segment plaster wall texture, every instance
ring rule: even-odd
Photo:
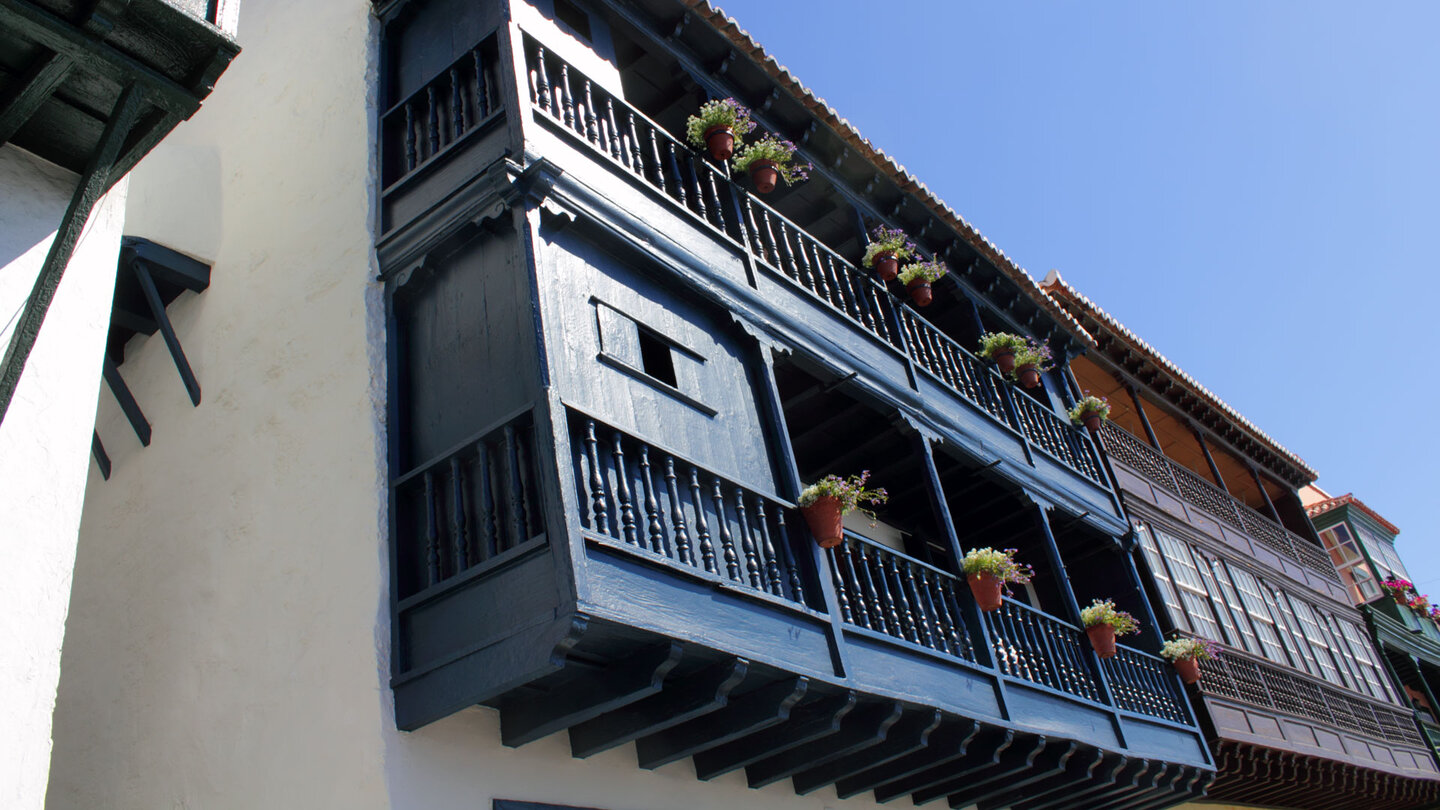
[[[832,789],[797,798],[787,783],[752,792],[738,773],[701,784],[688,761],[644,772],[631,745],[582,761],[571,758],[563,734],[514,750],[501,746],[496,712],[475,707],[410,734],[395,730],[389,685],[389,611],[385,477],[383,315],[373,251],[375,29],[367,0],[245,0],[238,23],[242,52],[203,108],[138,167],[125,229],[213,263],[211,288],[176,300],[169,311],[204,391],[202,405],[192,409],[159,336],[134,338],[122,370],[154,427],[153,444],[141,449],[109,394],[100,397],[98,426],[115,464],[110,482],[93,475],[86,501],[55,721],[49,808],[488,808],[493,797],[625,810],[873,808],[869,800],[838,801]]]
[[[111,303],[125,198],[124,180],[97,203],[65,271],[0,430],[0,569],[5,572],[0,594],[0,766],[0,806],[26,810],[44,805],[51,749],[51,723],[60,671],[61,651],[78,536],[102,356]],[[8,346],[16,323],[50,247],[79,177],[12,146],[0,146],[0,353]]]

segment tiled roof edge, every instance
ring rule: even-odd
[[[1351,493],[1346,493],[1311,505],[1306,509],[1307,515],[1313,518],[1343,506],[1350,505],[1357,508],[1378,522],[1391,534],[1396,535],[1400,534],[1400,529]]]

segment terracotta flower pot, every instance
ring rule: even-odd
[[[1103,659],[1114,657],[1116,653],[1116,639],[1114,626],[1103,623],[1095,625],[1086,628],[1086,632],[1097,655]]]
[[[1000,373],[1007,374],[1011,372],[1015,369],[1015,350],[1012,348],[1004,348],[996,351],[992,354],[991,359],[996,363]]]
[[[1032,364],[1026,364],[1018,367],[1018,378],[1021,385],[1027,389],[1033,389],[1040,385],[1040,373],[1037,367]]]
[[[907,284],[912,300],[916,306],[921,307],[929,305],[933,299],[933,290],[930,282],[919,279],[915,279]]]
[[[760,159],[750,164],[749,170],[752,181],[760,194],[767,194],[775,189],[779,177],[778,165],[772,160]]]
[[[1082,415],[1081,422],[1083,426],[1087,429],[1092,436],[1098,439],[1102,421],[1101,417],[1098,413],[1088,412]]]
[[[884,251],[876,254],[872,264],[874,270],[883,281],[892,281],[898,274],[898,260],[894,253],[889,251]]]
[[[715,125],[705,130],[703,135],[709,153],[713,160],[720,162],[728,160],[734,153],[735,138],[733,130],[728,125]]]
[[[842,505],[839,498],[832,496],[826,496],[818,499],[810,505],[800,508],[813,537],[822,548],[832,548],[840,544],[843,539],[843,514],[841,510]]]
[[[989,573],[969,573],[966,578],[968,584],[980,610],[988,612],[998,610],[1002,605],[1002,599],[1001,594],[1004,583],[999,577]]]
[[[1173,665],[1179,674],[1183,683],[1187,685],[1196,683],[1200,678],[1200,672],[1198,660],[1191,658],[1181,658],[1173,661]]]

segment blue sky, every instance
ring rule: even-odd
[[[1335,495],[1351,491],[1403,529],[1399,547],[1421,589],[1440,594],[1440,556],[1434,505],[1440,436],[1433,408],[1440,390],[1429,361],[1437,338],[1436,223],[1440,218],[1440,4],[1242,3],[1007,3],[724,0],[722,7],[807,85],[1039,279],[1052,268],[1320,472],[1319,484]]]

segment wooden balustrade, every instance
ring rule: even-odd
[[[828,555],[842,617],[846,622],[969,661],[975,660],[973,646],[963,618],[960,592],[964,590],[963,582],[953,575],[851,532],[847,531],[843,542]]]
[[[1180,692],[1178,679],[1171,664],[1160,658],[1123,645],[1117,645],[1117,656],[1101,660],[1103,672],[1115,704],[1118,708],[1185,724],[1191,723],[1184,697]]]
[[[1231,527],[1248,535],[1272,550],[1316,573],[1338,583],[1339,578],[1330,559],[1322,550],[1232,496],[1187,468],[1173,461],[1128,432],[1107,421],[1102,430],[1103,443],[1111,458],[1124,464],[1189,503],[1204,510]]]
[[[595,420],[572,412],[570,431],[582,527],[592,532],[621,542],[626,550],[658,557],[729,582],[801,604],[806,604],[805,578],[787,523],[793,516],[784,503],[741,486],[683,458]]]
[[[533,433],[529,413],[483,432],[477,437],[397,478],[393,485],[396,511],[398,564],[401,598],[442,582],[527,542],[542,540],[545,533],[544,514],[535,477]]]
[[[1032,442],[1063,462],[1068,466],[1099,484],[1107,485],[1106,476],[1099,462],[1096,450],[1087,432],[1026,395],[1016,392],[1012,396],[1015,406],[1016,416],[1024,433]]]
[[[1228,650],[1218,658],[1202,661],[1200,687],[1206,693],[1237,700],[1327,724],[1331,727],[1397,743],[1424,747],[1428,744],[1420,735],[1412,715],[1392,707],[1373,702],[1295,673]]]
[[[396,104],[382,116],[381,126],[383,186],[388,187],[423,167],[452,145],[471,133],[500,110],[495,71],[497,62],[494,37],[490,37],[478,44],[408,97]]]
[[[1102,696],[1085,656],[1083,632],[1078,628],[1020,602],[1005,597],[1001,609],[983,614],[987,623],[997,666],[1001,672],[1088,700],[1102,702]]]

